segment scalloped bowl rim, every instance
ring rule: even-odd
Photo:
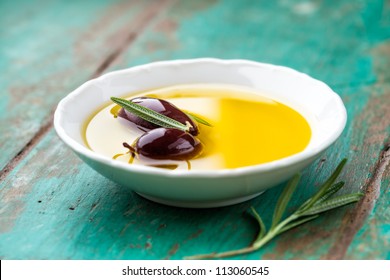
[[[79,154],[109,166],[132,172],[144,173],[146,175],[152,173],[167,177],[211,177],[231,176],[244,175],[250,173],[261,173],[268,172],[295,164],[315,156],[321,153],[333,143],[341,134],[346,124],[347,118],[347,113],[341,98],[326,84],[303,73],[288,67],[253,61],[240,59],[233,59],[229,60],[210,58],[199,58],[197,59],[188,59],[164,61],[160,61],[120,70],[113,71],[86,82],[65,97],[60,101],[54,114],[54,127],[59,137],[70,147]],[[93,84],[104,82],[118,75],[144,70],[150,70],[156,66],[166,66],[192,64],[196,63],[205,64],[205,63],[231,65],[231,64],[244,65],[249,65],[259,67],[264,67],[287,73],[290,75],[313,81],[327,90],[328,94],[332,95],[333,100],[339,111],[341,117],[336,125],[332,134],[324,141],[319,145],[284,158],[269,162],[250,166],[231,169],[209,170],[174,170],[174,171],[149,167],[141,165],[130,165],[126,163],[114,160],[93,151],[79,143],[70,136],[68,134],[62,126],[65,116],[66,107],[74,101],[79,95],[83,93],[84,89]]]

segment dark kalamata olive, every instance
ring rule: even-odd
[[[190,133],[195,136],[199,133],[196,123],[177,107],[171,103],[167,101],[159,99],[146,97],[138,97],[130,100],[135,103],[155,111],[159,113],[169,117],[185,125],[187,121],[191,124]],[[119,116],[126,119],[136,124],[137,126],[148,129],[152,129],[160,127],[143,119],[127,111],[122,108],[118,113],[118,117]]]
[[[202,145],[199,140],[190,134],[180,130],[172,128],[158,128],[149,131],[138,138],[135,147],[136,152],[140,155],[150,158],[155,159],[187,160],[198,156],[202,150]]]

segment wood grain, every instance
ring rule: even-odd
[[[278,2],[260,1],[180,1],[160,8],[159,16],[151,20],[150,16],[144,15],[149,21],[135,39],[130,35],[102,54],[97,64],[94,59],[85,61],[87,71],[57,78],[63,89],[50,103],[54,104],[59,97],[89,77],[108,71],[157,60],[208,56],[226,58],[244,58],[290,66],[325,81],[344,99],[348,112],[348,123],[343,135],[320,159],[304,171],[304,177],[289,207],[290,210],[307,198],[329,174],[344,156],[350,159],[341,177],[346,183],[345,192],[367,190],[366,196],[360,204],[326,213],[321,218],[280,236],[258,252],[233,259],[389,259],[390,221],[389,193],[390,175],[387,150],[390,132],[390,76],[387,70],[390,65],[390,7],[388,1],[360,1],[310,2],[286,1]],[[245,211],[253,204],[269,225],[273,207],[284,185],[273,188],[258,198],[238,205],[216,209],[191,210],[164,206],[150,202],[102,177],[76,158],[58,139],[49,126],[47,132],[25,151],[2,179],[0,185],[0,257],[10,259],[179,259],[189,255],[239,248],[248,245],[256,235],[256,224]],[[96,26],[105,26],[101,17],[93,20],[87,17],[79,26],[83,35],[91,28],[91,22]],[[42,128],[49,118],[49,110],[35,121]],[[122,9],[106,2],[107,8],[116,10],[108,18],[121,14]],[[123,34],[123,24],[119,24],[106,34]],[[90,48],[88,43],[77,57],[88,57]],[[139,21],[139,16],[123,14],[125,21]],[[41,76],[30,71],[31,79],[42,81]],[[94,39],[98,42],[111,37],[103,34]],[[4,155],[8,162],[16,153]],[[46,104],[38,101],[35,107],[40,108]],[[72,55],[61,58],[72,61]],[[33,138],[27,135],[25,144]],[[32,91],[31,98],[38,95]]]
[[[367,218],[371,213],[381,194],[381,185],[384,172],[390,161],[390,143],[387,143],[384,148],[379,157],[379,161],[375,167],[373,176],[370,179],[364,188],[365,196],[359,201],[354,209],[346,213],[343,219],[342,226],[338,233],[339,235],[337,239],[338,242],[333,245],[330,249],[327,256],[328,259],[343,259],[349,246],[354,238],[357,232],[361,229]]]
[[[24,149],[34,143],[34,137],[39,137],[43,128],[49,125],[54,107],[60,99],[89,78],[99,75],[115,56],[119,52],[134,40],[138,35],[169,1],[103,1],[82,1],[82,3],[71,3],[67,1],[58,1],[54,3],[47,3],[43,1],[42,5],[28,1],[16,1],[2,2],[4,6],[0,11],[0,24],[3,28],[2,33],[2,41],[7,43],[0,46],[3,75],[0,84],[3,91],[0,97],[0,124],[2,153],[0,155],[0,170],[4,168],[11,159],[22,153]],[[3,171],[11,169],[13,164]]]

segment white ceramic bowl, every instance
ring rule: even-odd
[[[170,205],[185,207],[215,207],[229,205],[245,201],[286,180],[312,162],[339,137],[345,126],[346,120],[346,111],[341,98],[325,84],[306,75],[289,68],[243,60],[224,60],[204,58],[204,59],[181,60],[158,62],[109,73],[87,82],[65,97],[59,104],[54,117],[54,126],[60,138],[83,160],[98,172],[122,186],[129,188],[143,196],[154,201]],[[189,83],[206,83],[231,84],[251,87],[265,93],[273,99],[281,102],[297,110],[308,120],[312,130],[312,137],[308,146],[304,151],[282,159],[263,164],[241,168],[212,171],[200,171],[167,170],[139,165],[130,165],[98,154],[87,148],[82,137],[83,126],[87,118],[113,96],[127,96],[131,93],[161,87]]]

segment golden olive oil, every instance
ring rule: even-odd
[[[204,150],[200,156],[187,162],[171,161],[140,161],[137,157],[133,160],[131,159],[132,164],[142,164],[162,168],[175,166],[175,169],[188,169],[190,165],[192,170],[228,169],[249,166],[274,161],[301,152],[309,143],[311,136],[311,129],[305,118],[295,110],[283,104],[266,97],[247,88],[222,85],[180,85],[141,93],[136,96],[146,96],[164,99],[172,103],[182,110],[198,115],[211,123],[212,128],[199,123],[200,133],[198,137],[204,146]],[[123,146],[123,142],[132,144],[143,132],[126,120],[116,117],[117,107],[112,104],[95,114],[87,125],[85,136],[87,144],[92,150],[118,160],[129,162],[130,154]]]

